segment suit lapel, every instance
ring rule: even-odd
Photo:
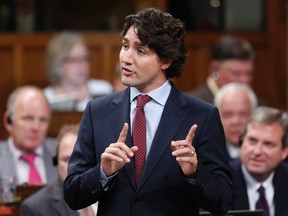
[[[249,209],[249,202],[248,198],[247,189],[245,181],[243,172],[242,171],[240,161],[237,161],[236,167],[236,171],[235,172],[237,173],[235,177],[234,178],[234,191],[235,189],[234,200],[233,205],[234,209]]]
[[[283,183],[283,179],[287,179],[288,175],[287,172],[288,170],[286,162],[282,162],[279,166],[275,171],[275,174],[273,179],[274,195],[274,196],[273,200],[275,205],[275,215],[286,215],[288,211],[287,200],[288,188],[287,184],[281,184]]]
[[[0,161],[1,165],[0,176],[6,175],[9,176],[15,176],[17,180],[17,183],[19,180],[17,179],[16,166],[16,165],[13,158],[13,155],[9,147],[8,140],[7,141],[7,142],[0,143]]]
[[[57,177],[57,171],[55,167],[54,165],[53,167],[52,158],[53,156],[51,152],[48,147],[48,145],[55,145],[55,146],[57,145],[51,142],[48,142],[48,140],[45,140],[43,144],[43,152],[44,162],[46,173],[47,181],[48,183],[52,183]]]
[[[77,216],[78,214],[77,212],[69,208],[67,204],[65,203],[63,195],[63,189],[62,191],[63,185],[63,184],[60,179],[58,179],[57,184],[54,185],[52,189],[52,202],[55,204],[52,206],[55,206],[55,210],[58,214],[56,215],[63,216],[67,215],[72,216]]]
[[[122,92],[119,93],[112,101],[112,102],[111,106],[109,110],[110,114],[111,127],[113,130],[113,135],[116,142],[117,140],[125,122],[129,124],[129,132],[127,136],[126,141],[127,146],[132,147],[131,129],[130,122],[130,88],[128,88]],[[126,164],[124,168],[129,180],[131,184],[134,188],[136,187],[134,177],[134,164],[133,159],[130,163]]]
[[[171,142],[174,138],[174,137],[180,126],[185,118],[186,114],[181,108],[186,105],[186,101],[181,95],[179,91],[172,86],[171,92],[165,105],[161,119],[153,140],[152,143],[144,170],[142,178],[140,183],[138,189],[140,189],[144,182],[147,181],[153,170],[161,158],[163,154],[167,148],[171,148],[170,146]],[[182,138],[185,139],[185,137]]]

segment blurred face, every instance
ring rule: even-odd
[[[77,135],[73,133],[69,132],[70,133],[65,134],[62,138],[58,144],[59,145],[58,156],[58,164],[57,166],[58,172],[62,181],[64,181],[67,176],[67,173],[68,163],[74,147],[77,137]]]
[[[68,54],[61,67],[64,73],[61,79],[61,82],[68,83],[71,85],[79,86],[86,82],[89,76],[90,65],[89,60],[89,56],[87,48],[81,43],[76,43],[72,48]]]
[[[155,89],[161,86],[166,80],[164,72],[170,65],[170,63],[161,62],[158,56],[155,51],[142,44],[137,35],[137,31],[132,27],[130,27],[123,39],[122,43],[122,47],[120,52],[119,59],[122,71],[122,83],[128,86],[135,87],[141,92],[145,93]]]
[[[50,118],[50,111],[49,106],[43,94],[40,92],[32,90],[26,90],[18,95],[16,99],[14,109],[12,113],[12,124],[5,124],[6,128],[13,140],[15,147],[21,150],[26,152],[33,151],[42,144],[46,136],[47,131],[49,126]]]
[[[281,126],[277,123],[267,124],[263,124],[249,123],[247,128],[247,132],[244,138],[241,148],[241,155],[240,153],[241,160],[250,174],[257,180],[261,182],[267,179],[271,173],[287,155],[287,148],[282,149],[282,142],[283,132]]]
[[[217,61],[218,63],[216,69],[219,73],[220,77],[219,78],[216,82],[219,88],[228,83],[233,82],[237,82],[246,84],[250,85],[252,81],[253,77],[254,66],[254,62],[250,60],[242,60],[233,59],[229,60],[226,60],[221,62]]]
[[[252,107],[248,98],[245,92],[227,92],[221,100],[219,108],[221,119],[223,126],[225,134],[226,140],[228,142],[231,144],[238,146],[240,137],[243,133],[245,128],[245,125],[252,111]]]

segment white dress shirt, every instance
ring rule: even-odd
[[[17,174],[16,179],[17,184],[21,184],[28,183],[29,179],[29,168],[30,170],[28,163],[21,159],[20,158],[24,153],[15,147],[11,138],[8,139],[8,144],[11,151],[13,155],[13,159],[15,163],[16,173]],[[45,169],[44,157],[43,152],[43,146],[39,146],[35,151],[36,155],[34,162],[36,168],[41,178],[42,182],[43,183],[47,183],[47,179]]]
[[[155,134],[159,124],[163,111],[171,90],[171,85],[169,81],[167,80],[163,85],[156,89],[146,94],[147,93],[144,94],[140,92],[135,88],[131,87],[130,96],[130,101],[131,105],[130,114],[131,133],[132,135],[133,121],[136,111],[137,102],[136,97],[141,94],[145,95],[149,95],[152,99],[145,105],[144,109],[146,120],[146,159],[148,155],[152,144],[152,142]]]
[[[274,195],[274,189],[272,179],[273,181],[274,172],[263,182],[258,182],[249,174],[244,165],[241,166],[243,172],[245,181],[246,181],[247,191],[249,202],[250,210],[255,210],[256,203],[259,198],[259,195],[258,190],[261,185],[265,188],[265,194],[269,209],[270,215],[271,216],[275,216],[275,208],[273,199]]]

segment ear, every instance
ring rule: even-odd
[[[221,61],[215,60],[211,60],[209,64],[209,70],[210,74],[214,72],[214,71],[218,71],[219,70],[220,62]]]
[[[9,119],[11,116],[10,117],[11,113],[7,111],[6,111],[3,116],[3,122],[6,129],[9,133],[10,133],[10,132],[12,128],[12,124],[9,123]]]
[[[170,59],[166,59],[162,60],[161,70],[163,71],[170,67],[172,63],[172,60]]]
[[[285,147],[283,150],[281,157],[282,160],[285,160],[287,158],[288,154],[288,147]]]

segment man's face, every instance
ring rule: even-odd
[[[12,124],[5,124],[6,128],[13,140],[15,147],[21,150],[26,152],[33,151],[42,144],[46,136],[47,131],[49,126],[50,118],[50,111],[49,106],[43,94],[37,91],[28,90],[20,93],[16,99],[14,109],[11,114],[12,118]]]
[[[219,105],[219,108],[221,119],[223,126],[225,134],[226,140],[229,143],[238,146],[239,144],[240,137],[243,133],[245,128],[245,125],[252,111],[252,106],[248,98],[247,94],[243,91],[238,91],[240,92],[227,92],[223,97]]]
[[[247,132],[244,137],[241,149],[240,157],[242,162],[245,166],[248,171],[256,180],[261,181],[265,180],[274,170],[278,166],[280,162],[286,158],[287,154],[287,148],[282,149],[282,143],[283,131],[281,127],[278,123],[266,124],[252,123],[248,123]]]
[[[127,86],[136,87],[140,91],[144,93],[155,89],[162,85],[166,80],[164,72],[170,65],[170,63],[166,64],[161,61],[155,51],[142,44],[137,35],[137,31],[132,27],[130,27],[123,39],[122,43],[122,47],[119,55],[119,59],[122,70],[122,83]]]
[[[220,76],[218,80],[216,80],[216,82],[219,88],[228,83],[234,82],[243,83],[249,85],[251,84],[253,77],[254,65],[254,61],[250,60],[244,60],[233,59],[229,60],[226,60],[219,62],[216,70],[218,71]]]
[[[62,65],[62,68],[64,73],[61,79],[63,83],[64,86],[65,82],[76,86],[81,85],[87,81],[89,74],[90,67],[89,56],[87,48],[81,43],[76,43],[72,48],[68,54]]]
[[[73,133],[69,132],[70,133],[66,133],[59,142],[58,145],[59,145],[58,154],[58,163],[57,168],[61,179],[62,179],[63,182],[67,176],[67,172],[68,164],[70,157],[73,151],[74,146],[77,138],[77,135]]]

